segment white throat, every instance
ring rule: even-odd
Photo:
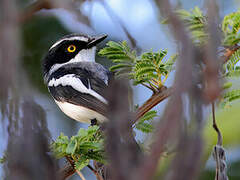
[[[69,63],[76,62],[89,61],[87,62],[91,61],[89,62],[95,62],[95,59],[96,47],[92,47],[91,49],[84,49],[79,52],[73,59],[69,61]]]
[[[95,59],[96,47],[93,47],[89,49],[84,49],[79,52],[74,58],[67,62],[66,63],[58,64],[53,65],[50,70],[48,76],[49,76],[58,69],[63,66],[67,64],[69,64],[77,62],[84,62],[82,61],[89,62],[95,62]]]

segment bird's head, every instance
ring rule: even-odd
[[[96,45],[97,44],[102,41],[107,37],[107,35],[95,36],[91,37],[86,35],[80,34],[73,34],[65,36],[64,37],[60,39],[51,46],[48,52],[43,61],[43,71],[45,79],[46,77],[57,69],[65,64],[70,63],[85,61],[95,61],[95,57]]]

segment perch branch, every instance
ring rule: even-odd
[[[215,130],[216,131],[218,136],[218,140],[217,145],[222,146],[222,136],[220,131],[217,125],[215,115],[215,106],[213,101],[212,106],[212,112],[213,124],[212,125]]]
[[[213,127],[216,132],[217,132],[218,138],[217,145],[215,146],[214,147],[212,155],[213,155],[215,162],[216,160],[216,165],[215,180],[228,180],[227,172],[227,168],[225,152],[224,148],[222,146],[222,136],[220,131],[217,125],[215,115],[215,110],[214,103],[212,103],[212,109]]]
[[[133,124],[137,122],[144,114],[150,110],[155,106],[164,100],[172,94],[173,90],[172,88],[164,88],[164,89],[152,95],[142,106],[138,108],[136,115],[136,117],[132,123]]]

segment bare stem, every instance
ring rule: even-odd
[[[142,116],[158,104],[164,100],[172,94],[172,90],[174,89],[171,88],[165,88],[165,89],[154,94],[140,107],[139,107],[137,112],[136,117],[133,121],[132,124],[136,123]]]
[[[212,125],[215,130],[216,131],[218,136],[218,140],[217,144],[221,146],[222,146],[222,136],[220,131],[217,125],[215,115],[215,106],[213,101],[212,106],[212,112],[213,124]]]
[[[76,170],[77,173],[82,180],[86,180],[86,179],[83,175],[79,170]]]
[[[154,89],[150,86],[146,84],[143,83],[141,84],[152,91],[154,91]]]

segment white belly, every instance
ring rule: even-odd
[[[73,119],[84,123],[88,123],[90,124],[92,119],[96,119],[101,123],[107,120],[107,118],[101,114],[97,112],[87,108],[80,106],[75,105],[70,103],[64,102],[55,101],[56,103],[59,107],[65,114]]]

